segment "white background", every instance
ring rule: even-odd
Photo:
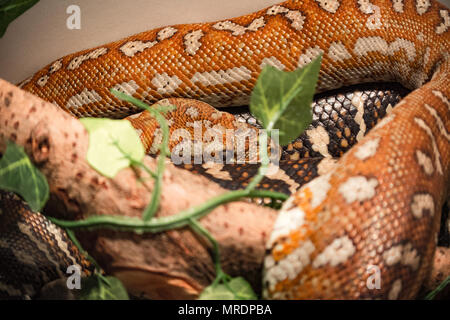
[[[4,37],[0,39],[0,77],[13,83],[21,81],[48,64],[61,57],[74,52],[110,42],[144,31],[163,26],[176,24],[214,21],[238,16],[259,10],[282,1],[280,0],[130,0],[40,0],[35,6],[11,23]],[[69,30],[66,26],[66,21],[69,16],[65,10],[70,5],[79,5],[81,10],[81,30]]]

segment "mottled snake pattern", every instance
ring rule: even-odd
[[[358,110],[359,130],[355,137],[357,144],[342,156],[330,171],[312,180],[294,192],[282,207],[267,245],[267,255],[264,262],[264,297],[275,299],[385,298],[402,299],[415,297],[430,271],[440,220],[440,209],[448,197],[450,177],[450,103],[449,10],[440,4],[430,0],[291,0],[242,17],[211,23],[169,26],[138,34],[119,41],[69,55],[54,62],[20,84],[23,89],[59,106],[76,117],[93,116],[120,118],[139,111],[130,105],[115,98],[110,92],[113,87],[151,104],[166,98],[195,98],[218,107],[245,105],[262,67],[270,65],[289,72],[307,64],[321,53],[323,57],[317,90],[321,92],[363,82],[396,81],[412,91],[367,134],[362,110]],[[199,118],[233,127],[237,124],[219,111],[204,109],[189,109],[189,119]],[[312,149],[324,156],[330,157],[329,133],[318,125],[310,134]],[[376,291],[367,286],[369,266],[379,267],[383,286]],[[157,131],[151,131],[147,148],[152,149],[159,140]],[[187,121],[180,116],[173,121]]]

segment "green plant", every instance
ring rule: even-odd
[[[16,19],[19,16],[36,4],[40,0],[0,0],[0,39],[4,35],[10,23]]]

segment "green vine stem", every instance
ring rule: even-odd
[[[216,275],[223,274],[224,274],[221,267],[219,245],[217,241],[197,220],[193,219],[189,219],[189,223],[192,229],[199,234],[203,235],[206,238],[210,241],[213,247],[213,254],[212,256],[215,268],[216,274]]]
[[[221,267],[220,256],[220,250],[219,245],[215,238],[195,219],[190,219],[190,225],[193,230],[199,234],[202,235],[210,241],[213,247],[213,252],[212,256],[215,268],[216,273],[216,277],[211,286],[216,286],[221,283],[225,285],[230,292],[232,292],[236,299],[244,299],[236,292],[230,287],[229,282],[232,278],[232,277],[225,273]]]
[[[170,151],[168,150],[169,136],[169,128],[166,120],[161,113],[169,111],[170,107],[162,109],[153,109],[143,102],[137,99],[116,90],[111,90],[112,93],[122,100],[132,103],[138,107],[148,111],[158,122],[162,131],[162,141],[159,147],[160,154],[157,161],[157,170],[156,174],[151,174],[155,181],[154,190],[149,204],[143,213],[143,220],[146,221],[154,217],[159,207],[162,190],[162,182],[165,166],[165,160],[166,156],[170,155]]]
[[[267,150],[268,134],[270,134],[270,131],[266,131],[262,130],[259,136],[259,148],[261,160],[261,164],[256,175],[254,176],[248,185],[245,190],[247,191],[251,191],[255,189],[255,187],[259,184],[266,174],[270,161],[268,155]]]
[[[146,221],[140,218],[134,218],[130,217],[106,215],[96,216],[92,216],[82,220],[74,221],[61,220],[49,216],[48,219],[59,226],[66,228],[107,228],[120,229],[129,231],[148,232],[160,232],[176,228],[180,228],[189,224],[191,219],[197,219],[202,217],[220,205],[243,198],[271,198],[284,201],[289,197],[286,194],[277,192],[262,190],[255,190],[251,191],[243,190],[236,190],[219,195],[198,206],[192,207],[177,214],[172,216],[160,217],[154,217]]]
[[[65,230],[69,238],[78,249],[86,258],[86,259],[94,265],[95,269],[95,274],[109,286],[111,286],[111,285],[107,278],[102,275],[102,269],[100,266],[93,257],[89,255],[87,251],[85,251],[79,242],[75,235],[73,231],[67,228]]]
[[[432,291],[426,295],[424,299],[427,300],[433,300],[439,292],[441,292],[446,286],[450,284],[450,276],[448,276],[439,286]]]

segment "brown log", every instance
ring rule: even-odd
[[[88,133],[79,121],[59,108],[0,79],[0,153],[4,151],[8,139],[24,147],[26,153],[46,177],[50,187],[51,197],[45,209],[45,214],[66,219],[80,219],[95,215],[121,215],[138,218],[148,203],[153,187],[153,179],[147,179],[145,183],[138,182],[135,171],[129,168],[121,170],[114,179],[107,179],[90,167],[86,160],[88,144]],[[77,232],[82,244],[107,272],[120,278],[132,295],[150,298],[195,298],[214,278],[214,268],[210,254],[211,244],[187,228],[154,234],[140,234],[109,230],[98,230]],[[231,275],[241,275],[248,279],[258,292],[261,287],[261,273],[266,241],[276,217],[276,211],[242,201],[222,205],[200,220],[202,225],[219,241],[224,270]],[[168,164],[163,179],[163,192],[158,216],[172,215],[203,202],[226,191],[205,178],[177,168]],[[156,166],[154,159],[147,157],[144,162],[153,170]]]

